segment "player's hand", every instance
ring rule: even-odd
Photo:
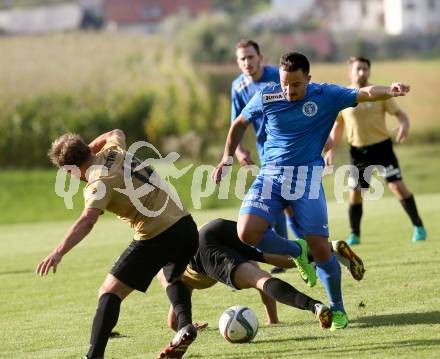
[[[193,324],[195,328],[199,331],[199,330],[203,330],[207,328],[208,327],[208,323],[206,322],[202,323],[195,323]]]
[[[410,91],[410,86],[402,83],[396,82],[397,83],[392,83],[388,90],[388,94],[393,97],[404,96]]]
[[[330,136],[327,139],[327,140],[324,146],[324,152],[326,152],[330,150],[334,147],[334,142]]]
[[[240,166],[253,165],[256,163],[252,160],[250,151],[249,151],[245,149],[238,150],[237,148],[236,152],[236,156],[239,162]]]
[[[221,161],[215,168],[211,175],[212,181],[217,184],[220,182],[223,177],[230,173],[232,166],[232,157],[227,157],[227,158]]]
[[[334,163],[335,151],[332,149],[331,149],[327,151],[324,156],[325,165],[328,166],[332,166]]]
[[[402,122],[404,123],[401,123],[398,129],[398,134],[397,132],[396,140],[397,144],[400,144],[404,142],[408,136],[409,128],[409,124],[406,122]]]
[[[53,268],[53,273],[56,273],[56,269],[62,258],[62,255],[56,252],[54,252],[49,255],[42,261],[38,264],[36,271],[37,274],[41,276],[47,275],[49,272],[50,268]]]

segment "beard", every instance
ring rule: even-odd
[[[361,87],[365,87],[368,83],[368,79],[364,78],[359,78],[357,81],[358,86],[361,88]]]

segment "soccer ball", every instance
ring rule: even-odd
[[[246,343],[252,341],[256,335],[259,327],[258,320],[254,312],[249,308],[244,306],[236,305],[225,310],[219,320],[219,329],[220,333],[225,339],[231,343]]]

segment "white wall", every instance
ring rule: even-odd
[[[282,14],[286,15],[295,20],[299,20],[305,12],[307,12],[313,8],[315,0],[272,0],[272,9],[278,14]]]
[[[10,10],[0,11],[0,29],[8,33],[43,33],[55,31],[62,31],[78,29],[81,23],[83,11],[79,5],[74,3],[67,3],[65,4],[59,4],[45,7],[23,8],[16,8]]]
[[[387,33],[392,35],[396,35],[401,34],[403,29],[403,25],[402,0],[384,0],[385,20],[385,28]]]
[[[365,31],[380,31],[383,27],[383,0],[367,0],[363,1],[359,0],[341,0],[339,3],[339,8],[335,12],[331,19],[332,27],[335,31],[350,31],[354,30]]]
[[[386,14],[385,19],[385,25],[387,33],[394,35],[398,35],[403,33],[426,32],[440,30],[440,0],[384,0]]]

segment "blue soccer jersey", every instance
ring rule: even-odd
[[[263,121],[263,126],[268,136],[264,146],[265,163],[273,163],[277,166],[292,166],[305,165],[322,160],[321,153],[338,113],[345,108],[356,105],[358,89],[342,87],[337,85],[310,83],[307,88],[307,93],[303,99],[291,102],[286,99],[279,84],[267,86],[258,92],[243,109],[242,114],[246,120],[252,123]]]
[[[263,76],[257,81],[253,81],[246,75],[242,74],[233,81],[231,89],[231,121],[233,121],[240,115],[242,111],[255,94],[266,86],[271,83],[279,83],[279,71],[278,67],[270,66],[263,66]],[[260,161],[263,162],[264,148],[264,143],[266,140],[266,133],[263,124],[263,117],[259,118],[255,118],[252,124],[254,128],[256,135],[257,149]]]

